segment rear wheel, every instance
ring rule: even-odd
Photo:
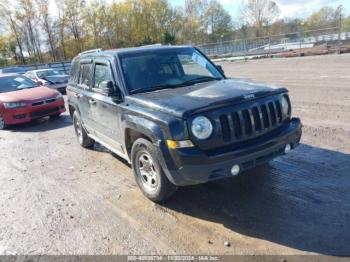
[[[4,130],[6,127],[5,121],[3,117],[3,116],[0,115],[0,130]]]
[[[89,148],[93,146],[95,141],[89,137],[88,136],[82,124],[80,116],[76,110],[73,115],[73,123],[77,139],[80,145],[85,148]]]
[[[147,140],[142,138],[139,138],[134,142],[131,153],[133,170],[136,181],[139,187],[145,196],[151,200],[158,203],[164,201],[173,195],[177,189],[177,187],[169,181],[161,167],[158,160],[157,152],[153,144]]]

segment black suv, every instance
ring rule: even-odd
[[[226,78],[221,67],[215,65],[197,49],[189,46],[162,46],[158,45],[106,51],[94,50],[83,52],[73,60],[70,80],[67,88],[69,109],[79,143],[84,147],[92,147],[95,141],[103,145],[132,164],[136,180],[143,193],[150,199],[156,202],[163,201],[174,193],[178,186],[192,185],[223,178],[235,176],[245,170],[267,162],[278,155],[285,154],[298,145],[301,137],[301,124],[299,118],[291,118],[291,107],[288,91],[284,88],[277,88]]]

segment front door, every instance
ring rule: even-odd
[[[111,81],[116,84],[114,77],[112,69],[109,61],[105,60],[96,60],[94,64],[94,73],[92,89],[92,94],[89,101],[91,108],[92,116],[94,121],[94,125],[95,135],[99,141],[112,148],[114,152],[123,156],[126,154],[123,152],[122,145],[121,137],[122,137],[120,121],[121,111],[118,103],[113,96],[108,96],[101,93],[100,84],[105,81]]]

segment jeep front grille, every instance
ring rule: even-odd
[[[243,138],[257,135],[257,133],[264,133],[269,131],[280,125],[283,122],[281,105],[279,99],[274,101],[269,101],[263,104],[249,108],[237,111],[227,114],[222,114],[219,118],[223,140],[226,141],[233,139],[237,140]]]

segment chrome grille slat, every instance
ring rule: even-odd
[[[256,105],[252,105],[251,107],[240,109],[236,111],[229,113],[221,114],[219,117],[219,122],[221,126],[222,139],[227,142],[233,140],[240,140],[246,138],[253,137],[258,134],[262,134],[267,132],[273,129],[278,126],[283,122],[281,106],[279,100],[275,99],[277,100],[267,101],[262,104]]]

